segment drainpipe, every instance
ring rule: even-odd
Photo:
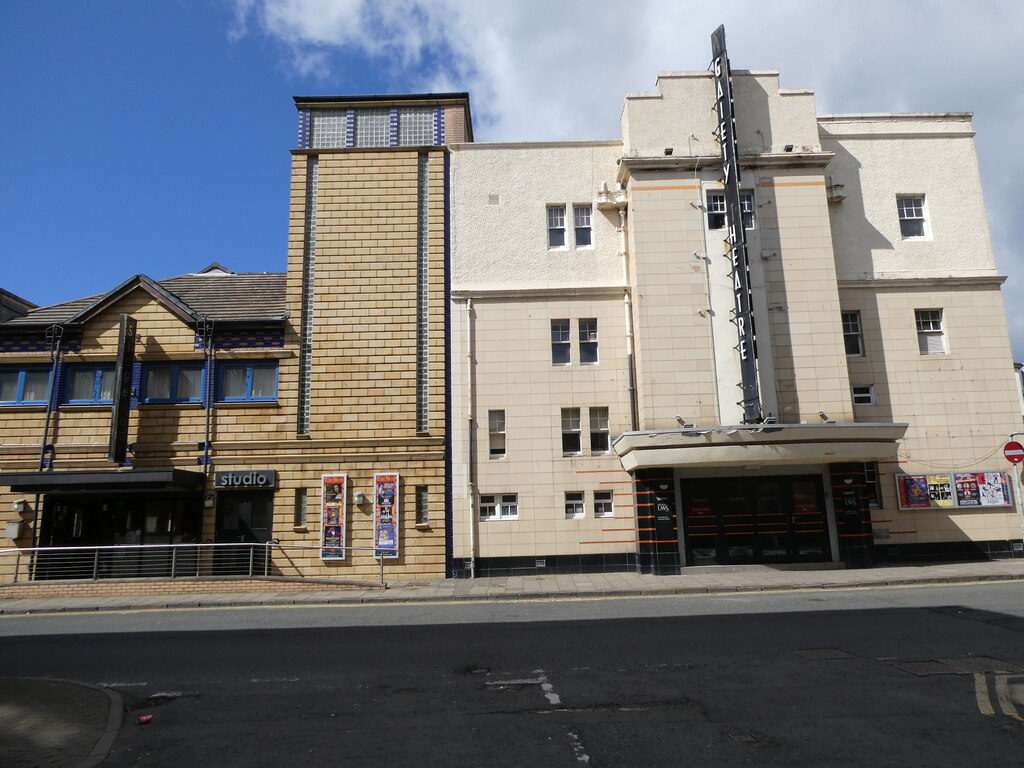
[[[50,337],[51,371],[43,434],[41,443],[38,468],[40,472],[44,470],[52,415],[56,398],[57,376],[58,368],[62,351],[62,342],[64,329],[62,325],[56,324],[47,329]],[[40,515],[40,502],[41,494],[36,491],[34,500],[31,547],[35,548],[38,544],[38,530]]]
[[[476,481],[476,453],[474,429],[475,414],[474,365],[474,346],[473,303],[472,298],[468,296],[466,307],[466,354],[467,398],[467,428],[466,433],[468,449],[468,467],[467,490],[470,536],[470,553],[468,567],[470,580],[475,578],[475,562],[477,555],[477,541],[478,537],[477,524]]]
[[[202,330],[204,349],[206,357],[206,373],[205,410],[204,451],[204,475],[209,478],[211,463],[211,440],[212,426],[213,396],[215,384],[213,380],[215,373],[213,364],[214,356],[213,321],[204,317],[202,321]]]
[[[628,386],[628,395],[630,403],[631,431],[637,431],[639,427],[638,408],[634,354],[634,332],[628,255],[626,222],[627,217],[625,208],[618,208],[619,224],[618,230],[619,234],[620,252],[622,259],[623,279],[625,286],[623,299],[625,316]]]

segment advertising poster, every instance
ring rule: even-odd
[[[936,507],[953,507],[953,498],[951,484],[951,478],[949,474],[935,474],[933,475],[928,475],[928,493],[931,506]]]
[[[399,478],[398,473],[374,474],[374,538],[375,558],[397,558],[399,554],[398,547],[399,504],[398,506]]]
[[[927,477],[923,475],[902,475],[897,477],[899,501],[901,509],[929,508],[932,504],[929,499]]]
[[[994,472],[977,474],[981,506],[1007,506],[1011,504],[1008,475],[1004,472]]]
[[[1013,504],[1010,490],[1008,472],[980,472],[976,473],[940,473],[924,475],[896,475],[900,509],[907,510],[929,508],[975,508],[1009,506]]]
[[[343,474],[322,475],[321,534],[321,560],[344,560],[346,555],[346,517],[347,475]]]
[[[978,475],[958,473],[954,477],[956,493],[957,505],[961,507],[980,506]]]

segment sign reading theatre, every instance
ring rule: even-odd
[[[739,184],[740,180],[731,74],[726,48],[724,26],[720,26],[711,36],[716,95],[716,108],[718,119],[717,134],[721,148],[727,231],[727,254],[731,261],[734,293],[734,319],[738,335],[737,350],[740,358],[743,418],[744,423],[759,423],[762,419],[757,378],[755,342],[746,240],[742,220],[742,209]]]

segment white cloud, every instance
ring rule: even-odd
[[[724,22],[734,68],[779,69],[784,87],[814,87],[819,112],[972,111],[999,268],[1012,275],[1005,291],[1017,359],[1024,359],[1024,317],[1017,319],[1018,300],[1024,281],[1024,257],[1015,245],[1024,239],[1024,223],[1019,215],[1019,179],[1024,177],[1024,160],[1016,146],[1024,128],[1024,102],[1015,52],[1024,22],[1024,5],[1016,0],[858,0],[778,0],[772,3],[745,1],[714,5],[676,0],[570,0],[515,0],[235,0],[235,35],[263,34],[285,45],[298,72],[332,82],[342,57],[361,56],[385,76],[394,91],[465,90],[471,93],[478,141],[615,138],[622,99],[626,92],[651,90],[658,71],[703,69],[710,60],[710,33]]]

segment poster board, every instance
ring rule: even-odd
[[[322,475],[321,488],[321,549],[320,556],[322,560],[344,560],[346,556],[346,529],[347,493],[348,487],[347,474]]]
[[[900,510],[933,509],[975,509],[1013,505],[1008,472],[992,472],[944,473],[913,475],[896,475],[897,490]]]
[[[374,522],[373,537],[375,558],[399,558],[399,473],[376,473],[374,477]]]

